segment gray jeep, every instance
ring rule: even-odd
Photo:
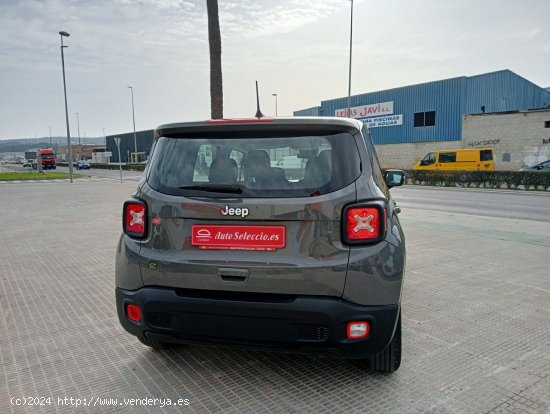
[[[404,172],[396,170],[382,172],[367,128],[359,121],[341,118],[294,118],[223,120],[163,125],[156,128],[151,158],[136,191],[123,207],[123,231],[116,254],[116,304],[121,325],[146,345],[158,348],[174,343],[238,346],[304,352],[311,351],[362,360],[374,371],[391,372],[399,368],[401,357],[401,296],[405,263],[405,241],[389,188],[403,184]],[[286,156],[302,159],[301,168],[292,167],[291,171],[277,166]]]

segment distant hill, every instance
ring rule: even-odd
[[[50,145],[50,137],[42,137],[40,138],[28,138],[4,140],[0,140],[0,153],[21,152],[29,151],[37,148],[50,147],[58,148],[57,147],[56,143],[59,143],[59,146],[67,145],[67,137],[52,137],[51,139],[52,145]],[[104,137],[98,137],[88,138],[88,136],[85,140],[81,138],[81,144],[104,144],[105,142]],[[75,140],[72,136],[71,141],[72,145],[78,144],[78,139]]]

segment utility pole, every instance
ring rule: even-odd
[[[133,124],[134,144],[134,152],[135,160],[133,161],[137,162],[137,142],[135,126],[135,120],[134,101],[133,90],[133,86],[128,86],[128,88],[130,88],[131,92],[132,112],[133,120]]]
[[[67,135],[68,151],[68,155],[69,173],[70,183],[73,183],[73,174],[72,155],[70,133],[69,125],[68,108],[67,102],[66,83],[64,61],[64,53],[63,49],[68,46],[63,46],[63,37],[68,37],[71,35],[64,31],[60,31],[59,34],[61,37],[61,44],[60,49],[61,47],[62,69],[63,76],[64,94],[65,101],[66,123]]]
[[[352,46],[353,24],[353,0],[349,0],[351,1],[351,8],[350,29],[350,45],[349,62],[348,93],[348,109],[347,113],[348,117],[351,117],[351,86],[352,64]]]

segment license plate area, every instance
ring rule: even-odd
[[[273,251],[285,247],[286,241],[286,230],[285,226],[254,226],[232,225],[192,225],[192,245],[202,249],[227,250],[250,250]]]

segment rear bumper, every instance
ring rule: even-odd
[[[348,358],[364,358],[382,351],[388,346],[393,336],[399,314],[399,305],[375,306],[361,306],[336,298],[305,296],[291,296],[246,294],[151,287],[132,291],[116,288],[116,297],[118,316],[123,327],[131,334],[155,339],[162,342],[169,342],[214,345],[218,344],[288,351],[329,353]],[[346,331],[348,321],[369,321],[370,333],[365,339],[347,340]],[[135,324],[125,316],[125,304],[138,304],[142,313],[141,321]]]

